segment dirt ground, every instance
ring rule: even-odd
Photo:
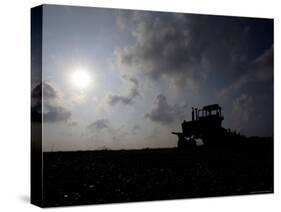
[[[250,142],[246,145],[241,146],[221,147],[208,147],[204,146],[191,149],[182,150],[178,149],[155,149],[133,150],[107,151],[50,152],[43,154],[44,175],[43,194],[43,207],[64,206],[69,205],[92,204],[145,201],[203,197],[268,193],[273,193],[273,143],[272,139],[259,139]]]

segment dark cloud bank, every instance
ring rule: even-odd
[[[48,82],[41,82],[43,83],[38,83],[32,90],[32,102],[31,113],[32,121],[38,122],[42,122],[42,113],[43,115],[43,121],[45,122],[54,122],[67,121],[69,120],[71,116],[71,112],[69,111],[60,103],[59,98],[59,93],[52,83]],[[43,92],[43,97],[42,94],[42,90]],[[43,108],[42,106],[43,103]],[[44,110],[43,112],[41,111]]]
[[[272,135],[273,131],[271,123],[273,119],[273,90],[273,20],[267,19],[215,16],[188,15],[171,13],[157,13],[133,11],[121,11],[116,19],[121,30],[126,30],[135,39],[134,43],[125,47],[116,49],[115,54],[115,61],[116,65],[122,73],[145,77],[158,84],[162,79],[167,79],[172,86],[185,98],[187,87],[197,88],[200,97],[210,103],[216,102],[221,103],[228,115],[229,126],[238,126],[255,134],[259,134],[261,126],[268,129],[266,135]],[[168,104],[165,95],[156,95],[151,111],[144,116],[152,121],[166,125],[174,121],[181,113],[180,109]],[[120,102],[127,104],[132,103],[131,98],[116,97],[111,103]],[[264,123],[255,123],[255,117],[259,117]],[[185,100],[191,104],[192,99]]]
[[[117,63],[122,67],[128,67],[148,76],[152,79],[157,80],[162,77],[168,77],[177,86],[181,87],[189,80],[195,80],[197,81],[205,79],[209,71],[213,71],[215,75],[227,73],[238,75],[244,74],[240,67],[250,63],[257,58],[259,53],[271,48],[273,38],[268,38],[272,33],[273,27],[272,20],[243,18],[236,17],[208,16],[174,14],[139,12],[128,12],[120,13],[120,16],[126,16],[126,19],[121,19],[136,40],[135,44],[124,48],[120,48],[115,51]]]

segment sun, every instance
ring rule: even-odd
[[[76,69],[71,75],[71,81],[74,86],[79,89],[83,89],[88,88],[92,81],[92,78],[88,71],[83,69]]]

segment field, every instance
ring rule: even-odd
[[[140,201],[161,200],[187,198],[266,193],[273,193],[273,142],[271,138],[263,139],[256,138],[249,141],[245,145],[222,147],[208,147],[204,146],[186,150],[176,149],[154,149],[132,150],[106,151],[50,152],[43,153],[43,164],[44,168],[43,177],[44,182],[43,187],[43,203],[44,207],[86,204],[95,204]]]

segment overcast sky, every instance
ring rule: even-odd
[[[234,129],[248,136],[273,136],[273,19],[263,19],[214,16],[137,11],[44,5],[43,16],[43,112],[44,116],[43,151],[73,150],[172,147],[177,145],[177,137],[171,134],[171,131],[180,131],[182,120],[191,120],[191,107],[202,107],[208,104],[218,103],[222,106],[224,118],[223,127]],[[77,72],[87,72],[85,86],[74,79]],[[41,85],[35,80],[32,85],[34,100]],[[33,109],[39,113],[42,111],[35,105]]]

